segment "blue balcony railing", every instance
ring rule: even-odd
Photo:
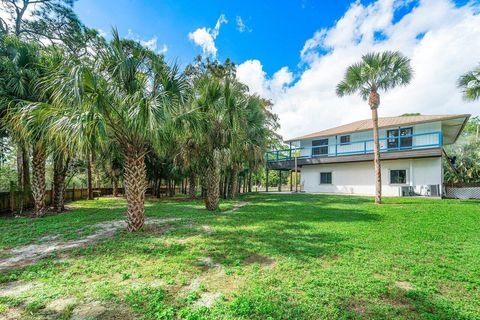
[[[366,140],[362,140],[345,143],[328,144],[309,147],[294,147],[286,149],[268,151],[266,154],[266,159],[268,162],[275,161],[283,161],[292,160],[296,157],[297,159],[321,157],[338,156],[373,153],[373,138]],[[400,132],[397,136],[385,137],[381,137],[379,140],[381,152],[398,151],[403,150],[427,148],[442,147],[442,132],[428,132],[408,135],[401,135]]]

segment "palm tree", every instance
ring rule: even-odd
[[[233,199],[235,198],[238,190],[238,176],[240,171],[243,167],[244,154],[243,151],[244,143],[247,138],[245,128],[248,128],[251,124],[246,121],[247,119],[246,108],[248,100],[246,93],[247,88],[242,84],[236,81],[227,78],[225,82],[224,99],[227,114],[228,140],[228,147],[230,151],[230,185],[228,189],[228,196]]]
[[[458,87],[463,89],[464,98],[465,100],[474,101],[480,99],[480,65],[478,67],[471,71],[461,76],[458,81]]]
[[[252,174],[256,172],[265,159],[264,156],[266,151],[273,140],[278,139],[276,136],[275,131],[278,127],[276,115],[272,114],[268,109],[270,102],[255,95],[248,97],[246,108],[246,117],[245,121],[249,125],[244,128],[246,138],[243,145],[243,157],[246,161],[248,166],[248,191],[251,192],[252,186]]]
[[[372,113],[374,150],[375,182],[376,192],[375,201],[376,205],[381,203],[381,179],[380,150],[378,132],[378,108],[380,104],[380,98],[379,91],[387,91],[395,87],[407,85],[411,80],[413,75],[413,71],[410,65],[410,59],[404,56],[399,52],[386,51],[381,53],[370,53],[363,56],[361,61],[348,67],[343,80],[337,85],[336,92],[338,96],[342,97],[350,94],[359,93],[363,99],[368,101]]]
[[[53,92],[53,101],[50,107],[42,109],[43,117],[55,119],[50,128],[51,135],[61,131],[69,136],[71,145],[87,145],[81,138],[94,136],[98,139],[113,140],[120,147],[124,162],[124,184],[127,203],[127,222],[129,231],[136,231],[142,228],[145,220],[144,209],[145,192],[147,185],[145,167],[145,156],[148,151],[148,144],[158,139],[158,131],[175,111],[175,107],[182,102],[185,84],[176,67],[170,67],[164,62],[163,57],[143,47],[137,42],[120,38],[116,30],[112,31],[112,41],[99,47],[99,51],[94,53],[89,61],[72,58],[66,61],[64,66],[43,79],[45,88]]]
[[[194,86],[195,93],[194,108],[199,115],[200,122],[198,126],[199,135],[201,138],[201,165],[203,169],[202,183],[205,188],[205,203],[207,210],[214,211],[218,209],[219,201],[219,191],[221,169],[229,160],[230,153],[227,147],[228,137],[227,117],[223,93],[224,87],[220,80],[208,74],[206,74],[198,78]]]
[[[29,147],[29,143],[21,133],[26,133],[22,130],[12,130],[14,118],[6,115],[12,114],[12,110],[19,110],[25,105],[24,101],[31,101],[35,100],[35,81],[38,77],[38,69],[37,65],[39,57],[38,53],[39,48],[33,44],[24,42],[14,36],[1,36],[2,42],[0,55],[3,67],[2,77],[4,78],[2,92],[3,99],[0,100],[4,115],[0,126],[6,129],[8,133],[17,146],[17,187],[19,194],[17,205],[17,213],[22,214],[25,201],[30,195],[31,184],[30,179],[30,167],[29,160],[30,156]]]

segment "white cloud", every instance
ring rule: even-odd
[[[166,54],[168,51],[168,46],[165,44],[163,44],[162,49],[159,50],[159,53],[164,54]]]
[[[381,94],[380,116],[392,116],[410,112],[419,112],[423,114],[464,113],[480,114],[479,103],[468,103],[462,100],[461,93],[455,84],[458,76],[475,67],[480,60],[480,4],[471,3],[458,8],[449,0],[423,0],[410,12],[394,23],[393,18],[395,10],[408,1],[380,0],[365,7],[358,1],[352,4],[344,15],[331,28],[318,30],[311,39],[306,40],[304,47],[300,52],[300,62],[305,67],[296,78],[296,82],[292,83],[293,75],[288,69],[282,68],[270,78],[264,73],[260,60],[249,60],[240,65],[238,75],[239,79],[249,85],[251,90],[274,100],[273,111],[279,114],[281,127],[280,133],[287,138],[370,117],[370,111],[366,103],[358,96],[338,98],[335,93],[336,84],[341,80],[347,67],[360,59],[363,54],[373,51],[398,50],[410,57],[415,76],[410,85]]]
[[[237,78],[242,82],[248,85],[251,92],[256,93],[263,97],[274,100],[281,98],[286,92],[287,87],[291,84],[294,78],[293,74],[289,71],[288,67],[284,67],[275,73],[271,78],[267,78],[267,76],[260,61],[258,60],[248,60],[241,64],[237,68]]]
[[[244,31],[251,32],[252,32],[252,29],[246,26],[246,25],[241,17],[242,16],[236,16],[236,22],[237,30],[241,33],[246,32]]]
[[[215,45],[215,40],[219,35],[221,24],[229,23],[224,14],[221,14],[215,25],[216,26],[212,29],[204,27],[199,28],[194,31],[189,33],[188,36],[189,39],[202,48],[202,52],[204,55],[211,56],[215,58],[217,53],[217,49]]]
[[[146,40],[142,39],[139,35],[135,33],[130,29],[129,28],[127,34],[125,37],[139,42],[140,44],[149,49],[156,52],[161,54],[165,54],[168,50],[168,48],[166,44],[162,44],[162,49],[158,50],[157,51],[158,45],[158,38],[157,36],[153,36],[152,38]],[[103,31],[100,28],[99,32]]]
[[[97,29],[98,34],[102,37],[107,37],[107,32],[102,29]]]

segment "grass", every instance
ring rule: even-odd
[[[182,220],[170,222],[159,233],[154,227],[132,235],[121,230],[113,237],[85,247],[51,255],[34,264],[0,274],[0,282],[34,283],[34,287],[14,297],[0,297],[0,315],[16,310],[22,314],[22,319],[42,319],[46,316],[68,320],[76,307],[95,301],[107,307],[100,319],[153,319],[467,319],[480,319],[480,202],[469,201],[399,198],[387,198],[384,205],[374,206],[371,198],[297,194],[253,194],[240,197],[249,204],[232,213],[208,213],[200,201],[149,201],[146,208],[147,217],[178,217]],[[121,199],[103,198],[99,200],[75,202],[72,210],[64,214],[38,219],[0,219],[0,251],[17,246],[38,242],[42,237],[60,234],[60,239],[78,239],[92,233],[94,223],[122,218],[126,203]],[[71,298],[74,304],[54,314],[48,307],[54,300]],[[214,297],[211,307],[201,306],[208,297]],[[225,202],[221,208],[231,208],[234,202]]]

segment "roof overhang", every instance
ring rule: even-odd
[[[455,143],[469,119],[470,115],[463,115],[463,117],[456,118],[444,120],[441,122],[442,126],[443,144],[446,145]]]

